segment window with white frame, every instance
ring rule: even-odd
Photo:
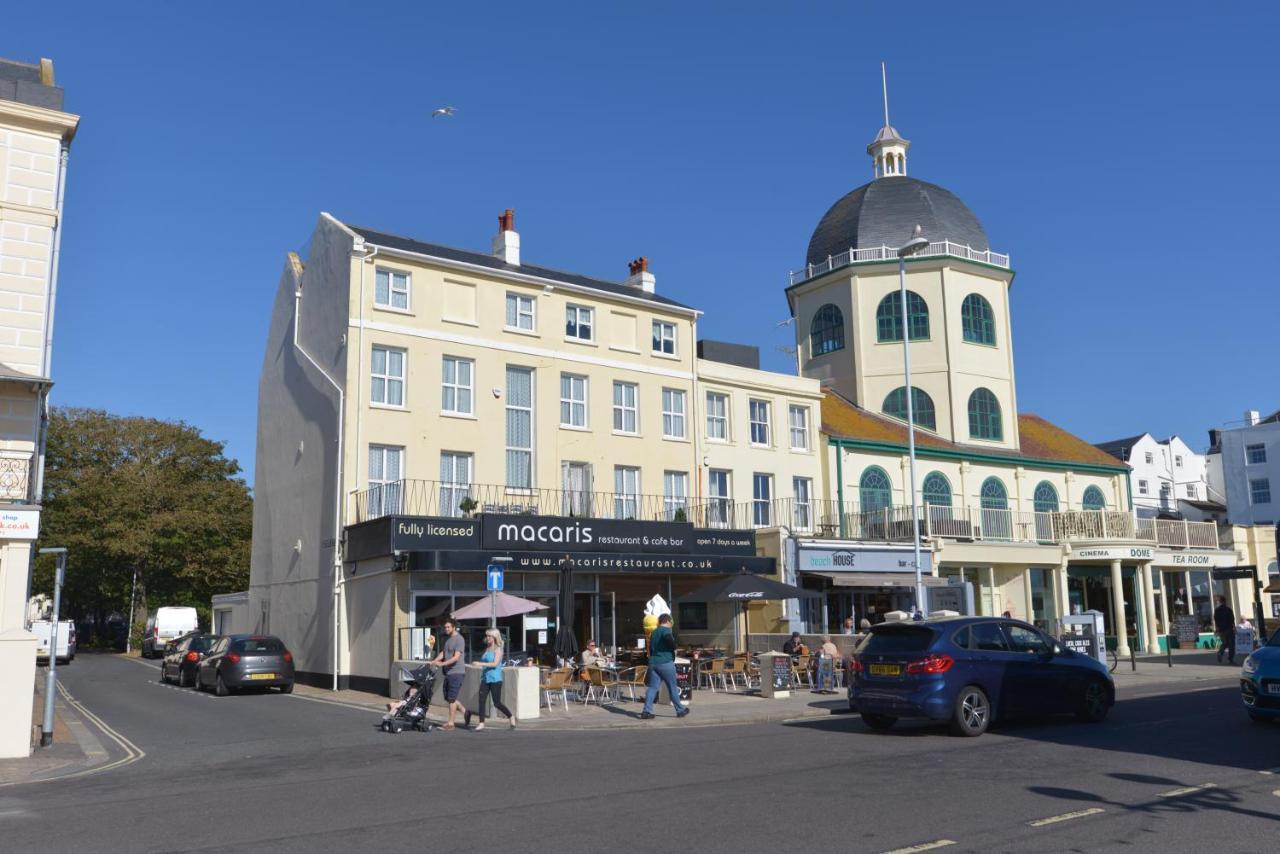
[[[808,438],[808,407],[792,405],[789,408],[789,419],[790,445],[793,450],[808,450],[809,445]]]
[[[811,508],[812,483],[810,478],[794,477],[793,482],[793,526],[800,530],[810,530],[812,517]]]
[[[1245,446],[1246,454],[1246,463],[1251,465],[1256,464],[1264,464],[1267,460],[1266,448],[1265,444],[1250,444]]]
[[[399,407],[404,406],[405,358],[405,350],[374,346],[372,350],[371,369],[371,403]]]
[[[614,515],[615,519],[638,519],[639,511],[640,479],[640,469],[636,467],[615,466]]]
[[[587,405],[588,379],[584,376],[562,373],[561,377],[560,420],[561,426],[580,428],[587,428]]]
[[[750,442],[754,445],[770,445],[770,426],[769,422],[770,410],[769,402],[752,398],[749,402],[749,416]]]
[[[753,473],[753,525],[757,527],[766,527],[772,524],[772,512],[773,476],[769,474]]]
[[[1153,464],[1154,460],[1153,452],[1144,452],[1144,459],[1146,464]]]
[[[594,319],[594,312],[593,308],[569,304],[566,308],[566,337],[577,340],[586,341],[593,341]]]
[[[474,364],[472,360],[448,356],[444,356],[442,366],[442,412],[460,415],[472,415],[474,411],[473,404],[473,386]]]
[[[408,311],[410,303],[410,279],[407,273],[383,269],[378,269],[375,275],[375,305]]]
[[[1175,467],[1183,467],[1183,459],[1182,455],[1175,455]]]
[[[533,331],[535,327],[535,305],[533,297],[510,292],[506,296],[506,328],[527,331]]]
[[[512,488],[533,488],[532,466],[534,431],[533,369],[509,366],[506,370],[506,422],[505,427],[506,455],[506,486]]]
[[[652,352],[672,355],[676,354],[676,327],[674,323],[656,320],[652,321]]]
[[[718,469],[710,469],[708,475],[709,518],[708,522],[711,527],[730,527],[732,496],[731,498],[731,474],[728,470]]]
[[[664,471],[664,519],[671,521],[688,521],[687,515],[688,501],[688,472],[674,471]]]
[[[1149,484],[1148,480],[1144,479],[1138,479],[1138,488],[1139,494],[1144,495],[1149,494]]]
[[[1198,498],[1196,486],[1193,484],[1186,484],[1186,493],[1188,498],[1194,499]]]
[[[439,511],[442,516],[459,517],[463,515],[462,502],[470,497],[473,471],[473,456],[469,453],[443,451],[441,455],[440,470],[440,502]]]
[[[662,414],[663,434],[664,438],[682,439],[686,437],[685,421],[686,401],[685,391],[677,389],[662,388]]]
[[[1262,504],[1271,504],[1271,498],[1269,478],[1255,478],[1249,480],[1250,486],[1251,504],[1257,505]]]
[[[637,406],[638,386],[633,383],[615,381],[613,385],[613,428],[615,432],[630,434],[638,434],[638,411]]]
[[[707,392],[706,400],[707,414],[707,439],[718,441],[729,441],[729,422],[728,418],[729,406],[729,398],[727,394],[715,392]]]
[[[402,487],[404,448],[397,446],[374,445],[370,444],[369,449],[367,508],[368,519],[403,512],[402,503]]]

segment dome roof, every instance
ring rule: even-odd
[[[958,197],[942,187],[906,176],[889,176],[879,178],[850,192],[834,204],[821,219],[810,240],[806,258],[807,263],[817,264],[852,248],[897,247],[909,240],[916,225],[922,226],[924,237],[931,241],[949,240],[982,251],[989,249],[987,236],[976,216]]]

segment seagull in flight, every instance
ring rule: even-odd
[[[456,112],[456,108],[453,106],[443,106],[445,107],[438,108],[432,111],[431,116],[432,118],[441,117],[452,117]]]

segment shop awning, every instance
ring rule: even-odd
[[[855,572],[814,572],[810,571],[803,574],[810,576],[819,576],[829,579],[835,587],[915,587],[915,576],[911,573]],[[921,578],[924,586],[947,586],[947,579],[925,574]]]

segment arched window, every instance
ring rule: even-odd
[[[888,476],[883,469],[876,466],[870,466],[864,471],[860,479],[860,505],[863,512],[878,510],[890,506],[891,502],[891,486]]]
[[[916,426],[936,431],[936,412],[932,398],[925,392],[917,387],[913,387],[911,399],[914,419]],[[907,421],[907,405],[906,390],[905,386],[896,389],[887,396],[882,405],[882,411],[886,414],[904,421]]]
[[[1036,487],[1033,499],[1035,512],[1046,513],[1058,512],[1059,508],[1058,495],[1054,486],[1049,481],[1041,481]]]
[[[932,506],[947,507],[952,507],[952,494],[950,482],[942,473],[935,471],[929,473],[925,478],[922,485],[922,496],[924,504]]]
[[[982,509],[995,510],[1007,510],[1007,492],[1005,486],[998,478],[993,476],[986,479],[982,484],[980,496]]]
[[[978,388],[970,396],[968,404],[969,433],[971,438],[1001,441],[1003,437],[1002,421],[1000,405],[994,394],[985,388]]]
[[[996,345],[994,314],[990,304],[984,297],[975,293],[967,296],[963,301],[961,315],[962,319],[963,339],[969,342],[992,345]]]
[[[1091,485],[1085,489],[1082,498],[1082,505],[1084,510],[1102,510],[1106,509],[1106,502],[1103,492],[1096,486]]]
[[[897,291],[882,298],[876,313],[877,337],[878,342],[902,341],[902,323],[901,296]],[[910,340],[925,340],[930,337],[928,308],[925,300],[913,291],[907,291],[908,320]]]
[[[811,356],[815,357],[828,353],[844,349],[844,326],[842,313],[838,307],[832,304],[824,304],[813,316],[810,329],[811,341]]]

